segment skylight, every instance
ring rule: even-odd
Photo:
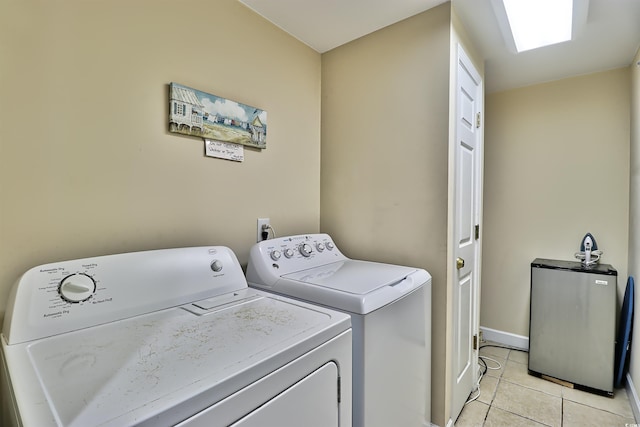
[[[570,40],[572,35],[573,0],[502,0],[507,16],[517,51],[521,52]]]

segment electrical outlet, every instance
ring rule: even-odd
[[[263,240],[262,235],[263,232],[268,230],[263,229],[264,224],[265,225],[270,225],[270,219],[268,218],[258,218],[257,221],[257,242],[259,242]]]

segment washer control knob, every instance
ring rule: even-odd
[[[219,272],[223,269],[223,265],[221,261],[219,260],[214,260],[211,264],[211,269],[215,272]]]
[[[272,260],[277,261],[281,258],[281,252],[278,250],[273,250],[270,255]]]
[[[328,250],[333,250],[335,247],[333,243],[331,242],[327,242],[326,245],[325,245]]]
[[[300,245],[299,250],[302,256],[303,255],[305,257],[309,257],[311,254],[313,250],[311,246],[307,243],[303,243],[305,244]]]
[[[88,300],[95,292],[96,288],[96,284],[92,278],[86,274],[82,273],[75,273],[77,274],[72,274],[62,279],[58,289],[60,295],[66,302],[77,303]]]
[[[292,249],[288,248],[284,250],[284,254],[286,258],[292,258],[294,255],[294,251]]]
[[[325,247],[325,244],[321,242],[318,242],[316,245],[316,249],[320,252],[324,251]]]

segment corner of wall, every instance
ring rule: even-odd
[[[630,66],[631,83],[630,152],[629,213],[628,273],[630,277],[640,278],[640,223],[636,218],[640,218],[640,48],[636,54]],[[638,396],[637,389],[634,384],[640,384],[640,345],[636,340],[632,340],[632,347],[629,371],[627,378],[627,389],[636,420],[640,419]],[[640,316],[635,316],[634,327],[636,331],[640,330]],[[636,308],[640,299],[637,294],[634,301]]]

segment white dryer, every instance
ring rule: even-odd
[[[414,427],[430,425],[431,363],[431,276],[423,269],[349,259],[340,252],[328,234],[312,234],[285,237],[262,241],[252,247],[247,268],[247,279],[250,286],[338,310],[351,315],[353,331],[353,425],[359,427],[387,427],[391,426]]]
[[[30,427],[65,426],[279,426],[351,426],[351,331],[349,315],[249,288],[235,254],[226,247],[212,246],[140,252],[82,259],[39,266],[27,271],[12,288],[2,334],[2,388],[8,397],[3,401],[5,424]]]

